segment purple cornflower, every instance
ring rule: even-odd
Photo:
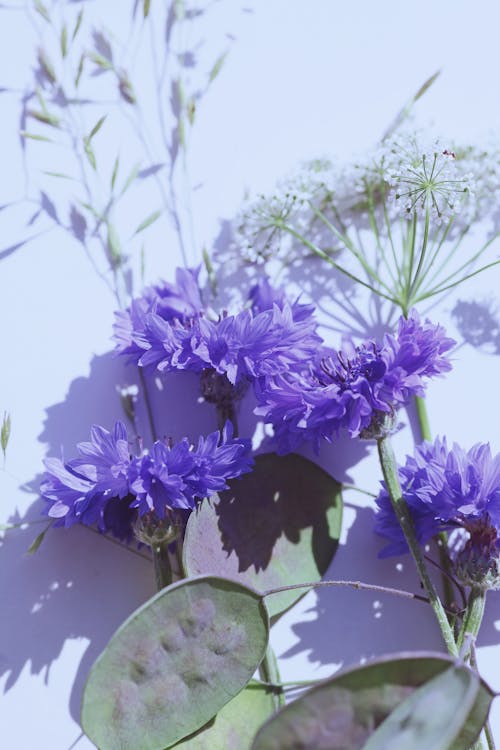
[[[249,471],[252,465],[250,441],[233,439],[231,425],[226,425],[222,435],[217,431],[204,438],[200,437],[196,448],[185,438],[172,446],[160,441],[155,442],[150,452],[135,458],[130,457],[126,431],[122,422],[117,422],[112,433],[99,426],[92,427],[91,442],[78,444],[80,457],[65,463],[58,459],[46,459],[47,472],[41,487],[42,495],[50,504],[48,515],[56,520],[55,525],[70,526],[75,523],[96,524],[102,532],[110,531],[120,538],[131,538],[133,521],[138,516],[148,515],[148,520],[169,518],[170,512],[192,510],[197,501],[227,487],[227,481]]]
[[[242,380],[253,381],[263,376],[270,376],[303,363],[316,353],[321,340],[316,333],[316,323],[309,313],[305,314],[301,304],[297,309],[298,319],[294,317],[293,308],[285,302],[282,308],[276,304],[271,308],[257,313],[248,308],[235,315],[224,315],[215,322],[201,315],[183,324],[175,320],[168,323],[153,313],[146,316],[145,332],[141,341],[137,336],[136,341],[146,349],[138,363],[143,366],[156,366],[159,371],[189,370],[200,373],[208,369],[225,376],[233,386]]]
[[[41,486],[41,493],[51,504],[48,510],[48,516],[57,519],[55,525],[69,526],[78,521],[86,525],[97,525],[102,532],[109,531],[122,539],[130,535],[130,522],[127,531],[123,533],[130,521],[132,515],[129,509],[129,490],[128,473],[130,462],[127,433],[123,423],[117,422],[112,433],[98,425],[91,428],[91,441],[78,444],[77,449],[80,457],[64,463],[58,458],[48,458],[45,462],[47,472]],[[112,513],[106,511],[106,507],[111,499],[115,499]]]
[[[258,392],[259,406],[256,411],[273,425],[280,452],[285,453],[295,449],[304,440],[311,440],[317,449],[322,438],[329,441],[345,429],[351,436],[376,437],[386,415],[391,416],[414,395],[424,395],[425,378],[448,371],[452,366],[445,355],[455,342],[445,336],[444,329],[427,321],[421,323],[416,312],[412,312],[408,319],[400,318],[396,336],[386,334],[381,344],[369,341],[357,347],[350,341],[340,350],[324,350],[319,352],[308,367],[287,372],[268,378]]]
[[[482,585],[486,580],[489,586],[495,583],[500,549],[498,534],[500,530],[500,453],[493,458],[489,444],[477,444],[467,451],[456,444],[449,450],[445,439],[436,439],[434,443],[424,443],[415,449],[415,455],[407,457],[405,465],[399,468],[399,476],[404,498],[410,511],[418,541],[422,546],[439,532],[462,529],[467,532],[468,540],[458,553],[455,562],[458,575],[469,585]],[[377,500],[378,509],[375,530],[389,542],[379,556],[384,557],[409,552],[406,542],[394,512],[384,482]]]
[[[128,309],[115,312],[114,337],[117,353],[128,356],[131,361],[136,363],[147,347],[145,340],[145,327],[148,314],[154,312],[162,321],[171,321],[175,320],[186,321],[199,315],[204,309],[198,282],[200,268],[192,269],[177,268],[176,273],[176,283],[172,284],[164,281],[145,289],[141,297],[134,299]]]

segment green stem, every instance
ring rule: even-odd
[[[462,649],[466,643],[466,637],[471,637],[474,643],[479,631],[483,616],[486,598],[486,591],[483,587],[473,586],[470,592],[467,607],[457,641],[458,648]],[[464,660],[469,656],[470,650],[470,644],[463,656]]]
[[[420,432],[422,440],[429,441],[432,439],[427,409],[426,406],[425,399],[419,396],[415,396],[415,404],[417,415]]]
[[[432,438],[425,398],[415,396],[415,404],[419,428],[422,440],[430,442]],[[446,532],[442,532],[435,537],[438,544],[439,560],[441,568],[445,571],[449,571],[450,567],[450,561],[448,551],[448,537]],[[442,578],[444,601],[446,609],[449,610],[454,602],[454,591],[450,580],[444,572]]]
[[[446,613],[428,573],[419,544],[417,540],[408,508],[402,496],[402,492],[399,480],[397,464],[389,436],[384,436],[377,440],[380,463],[390,499],[415,563],[423,585],[425,589],[439,625],[441,632],[449,653],[453,656],[458,656],[458,651],[454,636],[447,617]]]
[[[268,645],[265,656],[259,668],[259,672],[261,679],[265,682],[270,683],[276,686],[273,690],[273,694],[275,705],[275,709],[278,710],[281,706],[285,705],[285,697],[283,692],[277,660],[275,653],[270,644]]]
[[[158,591],[172,583],[172,572],[168,544],[164,544],[151,547],[152,550],[156,585]]]

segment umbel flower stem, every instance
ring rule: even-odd
[[[389,436],[384,436],[377,440],[378,450],[380,463],[390,499],[418,571],[419,575],[437,619],[446,646],[450,655],[457,657],[459,653],[455,639],[444,608],[432,582],[429,576],[421,550],[416,537],[408,508],[403,498],[399,480],[397,464]]]

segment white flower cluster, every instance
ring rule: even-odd
[[[415,134],[407,136],[397,136],[391,139],[385,144],[387,181],[391,189],[391,196],[400,208],[401,213],[410,218],[416,214],[422,216],[427,214],[438,223],[449,220],[471,205],[474,194],[475,181],[472,173],[464,170],[464,162],[460,160],[454,150],[437,140],[427,144]]]

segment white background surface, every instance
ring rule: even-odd
[[[195,237],[188,250],[190,263],[198,261],[202,245],[210,249],[224,222],[235,214],[246,189],[263,191],[301,159],[335,153],[344,158],[373,144],[411,94],[437,69],[443,69],[439,80],[418,105],[418,120],[457,140],[478,141],[491,131],[500,134],[500,107],[498,97],[498,34],[500,10],[494,1],[418,3],[317,0],[248,0],[246,9],[238,2],[219,2],[200,20],[193,44],[203,40],[199,57],[212,61],[228,47],[230,51],[222,71],[200,105],[188,150]],[[16,203],[0,211],[0,317],[3,364],[0,369],[0,407],[12,414],[12,435],[5,470],[1,473],[0,522],[37,517],[41,508],[36,489],[44,455],[73,454],[75,442],[86,439],[92,421],[108,426],[122,413],[114,385],[131,382],[134,376],[109,355],[112,315],[117,303],[74,237],[43,215],[35,226],[40,235],[15,249],[16,244],[37,232],[26,224],[36,207],[21,199],[36,199],[42,189],[62,205],[60,189],[41,170],[64,171],[69,153],[32,143],[24,167],[19,138],[20,99],[30,84],[39,36],[20,1],[0,8],[0,86],[10,89],[2,93],[0,205]],[[35,557],[24,554],[38,528],[6,532],[0,545],[0,738],[3,746],[19,749],[84,750],[93,745],[79,733],[78,718],[81,691],[88,669],[120,622],[153,592],[153,574],[147,562],[83,528],[51,532]],[[366,592],[335,590],[309,595],[274,628],[273,643],[279,656],[283,679],[321,677],[371,655],[405,649],[440,648],[439,633],[424,605],[377,598]],[[433,430],[467,446],[487,439],[498,452],[500,356],[464,343],[456,352],[454,372],[429,387],[429,406]],[[344,542],[330,571],[331,577],[357,579],[417,590],[418,583],[408,560],[377,561],[380,542],[372,533],[373,512],[352,493],[346,495]],[[196,385],[188,378],[171,382],[159,415],[176,437],[212,429],[212,411],[196,402]],[[169,278],[181,260],[176,234],[165,217],[146,233],[146,281]],[[378,469],[366,449],[345,445],[323,452],[320,461],[341,479],[357,479],[362,487],[377,488]],[[479,643],[480,666],[493,688],[500,691],[500,599],[492,593]],[[113,109],[99,139],[98,158],[111,165],[117,149],[130,166],[136,159],[137,143]],[[462,343],[451,314],[457,299],[481,301],[496,298],[500,274],[493,272],[445,299],[433,314]],[[108,28],[125,40],[132,4],[104,1],[66,4],[74,10],[84,4],[90,26]],[[157,185],[136,188],[116,221],[125,238],[158,203]],[[148,85],[147,38],[138,43],[131,79],[145,93],[146,113],[155,111],[154,90]],[[398,437],[399,454],[412,447],[408,428]],[[500,709],[493,710],[494,732],[500,742]],[[90,107],[88,127],[93,125],[104,109]],[[66,3],[54,3],[54,14],[62,13]],[[179,188],[182,215],[185,196]]]

